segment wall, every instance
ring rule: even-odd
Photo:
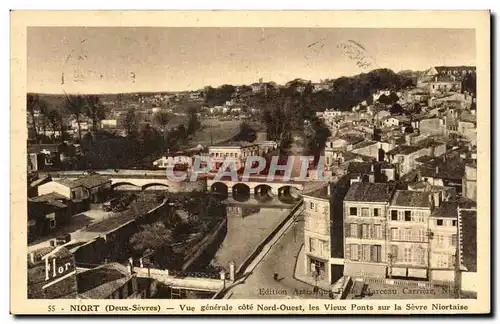
[[[39,195],[43,195],[48,194],[52,192],[55,192],[64,196],[68,198],[68,199],[72,199],[70,191],[70,188],[58,183],[54,181],[52,181],[47,183],[43,184],[38,187],[38,193]]]

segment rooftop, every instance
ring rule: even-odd
[[[448,218],[457,219],[458,215],[457,212],[458,202],[456,201],[443,201],[438,208],[435,209],[431,214],[432,217],[443,218]]]
[[[152,202],[139,201],[131,204],[129,209],[121,213],[119,213],[104,219],[101,221],[91,224],[87,227],[82,229],[81,231],[84,235],[89,232],[94,233],[100,233],[104,234],[109,232],[147,213],[151,210],[158,206],[158,203]],[[75,236],[77,236],[79,232],[75,232]]]
[[[48,204],[59,208],[65,208],[68,206],[59,200],[62,200],[66,201],[67,197],[64,196],[55,192],[53,192],[47,194],[35,197],[30,199],[32,202]]]
[[[92,174],[94,175],[88,175],[83,177],[77,178],[79,179],[74,180],[77,186],[82,186],[88,189],[96,187],[111,182],[110,178],[107,177],[102,175],[96,174]]]
[[[407,155],[418,151],[422,149],[422,147],[418,146],[401,145],[387,152],[388,155],[394,155],[398,154]]]
[[[79,294],[86,298],[95,299],[103,299],[108,297],[125,284],[130,278],[127,267],[117,263],[111,263],[78,273],[77,277]]]
[[[234,141],[228,140],[230,141],[221,142],[217,144],[209,146],[209,149],[216,148],[233,147],[237,148],[241,148],[253,146],[257,145],[257,144],[245,141]]]
[[[392,205],[406,207],[414,207],[431,208],[432,206],[430,198],[430,193],[428,192],[417,191],[403,190],[397,190],[392,201]]]
[[[351,185],[349,190],[344,199],[344,201],[379,202],[389,202],[395,190],[395,186],[391,184],[381,183],[368,183],[356,182]]]

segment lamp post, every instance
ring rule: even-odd
[[[388,253],[387,258],[388,256],[388,275],[389,279],[392,279],[392,275],[393,265],[394,255],[392,253]]]

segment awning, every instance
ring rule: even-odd
[[[407,268],[401,268],[393,267],[392,270],[392,276],[397,276],[406,277],[406,272]]]
[[[409,274],[408,272],[409,277],[422,278],[427,278],[427,270],[425,269],[410,269],[412,268],[408,269]]]

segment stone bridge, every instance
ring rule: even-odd
[[[247,201],[252,195],[258,202],[266,202],[276,198],[283,202],[291,204],[296,202],[301,199],[301,194],[304,188],[305,182],[303,181],[286,181],[277,176],[273,181],[270,181],[265,177],[254,176],[256,177],[251,177],[247,180],[240,179],[239,181],[234,181],[230,179],[215,179],[212,177],[207,178],[207,191],[218,193],[226,197],[230,195],[237,201],[242,202]]]
[[[164,170],[99,170],[94,173],[109,177],[112,183],[112,188],[118,190],[164,190],[172,192],[195,191],[201,191],[205,190],[205,185],[204,180],[199,180],[195,182],[180,182],[169,180]],[[50,172],[52,179],[56,180],[64,178],[69,179],[76,179],[85,175],[85,171],[60,171],[58,172]]]

